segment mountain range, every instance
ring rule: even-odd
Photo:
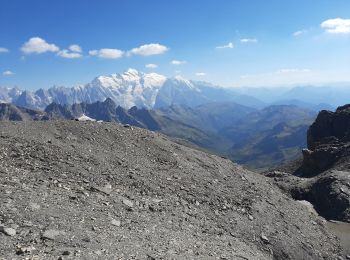
[[[62,105],[78,103],[92,103],[110,98],[117,104],[124,108],[128,109],[134,106],[142,108],[155,108],[166,107],[173,104],[177,104],[189,106],[195,106],[209,102],[242,100],[251,104],[258,104],[261,102],[254,98],[247,96],[231,92],[221,87],[214,86],[208,83],[191,81],[178,76],[173,78],[169,78],[155,73],[146,74],[133,69],[130,69],[121,74],[113,74],[109,76],[101,76],[97,77],[91,82],[87,84],[70,88],[54,86],[48,89],[40,89],[33,92],[27,90],[23,91],[17,88],[0,88],[0,102],[7,103],[12,103],[19,106],[34,109],[44,110],[50,104],[54,102]]]
[[[128,109],[134,106],[141,108],[154,109],[164,108],[174,105],[183,105],[189,107],[193,107],[214,102],[232,102],[252,108],[261,108],[273,105],[295,105],[313,110],[317,112],[323,109],[332,109],[346,102],[346,98],[350,93],[350,89],[343,87],[315,87],[275,88],[226,88],[205,82],[188,80],[180,76],[173,77],[169,78],[156,73],[144,73],[133,69],[129,69],[121,74],[117,73],[107,76],[98,76],[89,83],[82,85],[71,87],[56,86],[46,89],[39,89],[35,91],[23,90],[16,88],[0,87],[0,103],[12,103],[18,106],[34,109],[43,110],[50,104],[54,102],[63,105],[71,105],[77,103],[93,103],[99,101],[103,101],[109,98],[122,107]]]

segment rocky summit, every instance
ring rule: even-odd
[[[69,121],[26,121],[22,122],[1,122],[0,127],[0,258],[5,259],[335,259],[341,254],[338,239],[328,231],[324,220],[305,206],[281,192],[271,179],[250,172],[228,160],[174,143],[161,134],[139,128],[113,123]]]

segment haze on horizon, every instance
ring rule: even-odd
[[[89,82],[96,76],[122,72],[131,67],[147,73],[154,72],[170,77],[180,75],[186,78],[201,81],[206,81],[225,86],[278,86],[304,84],[320,84],[350,82],[350,2],[345,0],[308,1],[296,0],[281,1],[271,0],[266,1],[252,0],[187,1],[183,0],[171,1],[152,0],[94,1],[56,1],[33,0],[28,1],[12,0],[2,0],[0,6],[0,86],[17,86],[24,89],[48,88],[54,85],[63,85],[68,87]]]

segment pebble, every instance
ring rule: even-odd
[[[16,230],[12,228],[2,227],[0,227],[0,232],[1,232],[9,236],[13,236],[16,235]]]
[[[36,210],[40,209],[40,205],[36,203],[31,202],[30,201],[29,206],[32,210]]]
[[[42,234],[42,238],[44,239],[53,240],[58,236],[64,234],[64,232],[56,230],[50,229],[51,230],[47,230]]]
[[[124,205],[125,205],[131,208],[132,206],[133,208],[133,202],[125,198],[122,200],[122,201]]]
[[[62,254],[63,255],[70,255],[70,252],[66,250],[67,251],[63,251]]]
[[[112,219],[111,224],[115,226],[120,227],[121,226],[121,222],[118,220]]]
[[[35,247],[31,246],[28,246],[24,247],[18,246],[18,248],[17,253],[20,254],[30,253],[35,250]]]
[[[261,240],[265,243],[269,243],[269,239],[263,234],[261,234]]]

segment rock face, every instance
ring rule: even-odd
[[[270,173],[266,174],[275,178],[280,187],[289,192],[294,198],[311,202],[319,213],[326,218],[348,222],[350,222],[350,105],[346,105],[338,108],[335,112],[327,111],[321,111],[315,121],[310,127],[308,131],[307,138],[308,149],[303,149],[303,159],[301,163],[296,165],[289,170],[287,166],[282,171],[286,171],[294,175]]]
[[[327,231],[323,219],[312,213],[304,206],[285,195],[267,178],[248,171],[227,160],[173,143],[160,134],[150,132],[144,129],[127,127],[113,123],[66,121],[32,121],[28,122],[0,122],[0,225],[17,230],[13,236],[0,233],[0,255],[5,259],[57,259],[66,255],[74,259],[114,259],[116,255],[122,259],[337,259],[340,250],[337,239]]]
[[[310,127],[308,133],[308,148],[312,150],[319,146],[323,144],[328,144],[331,142],[342,142],[342,143],[350,141],[350,104],[336,108],[338,109],[334,112],[324,110],[320,112],[314,123]]]
[[[304,161],[302,170],[304,175],[310,175],[322,172],[332,167],[339,160],[349,153],[350,137],[350,105],[346,105],[338,108],[335,112],[327,111],[321,111],[313,124],[309,128],[307,136],[308,149],[303,151]]]

